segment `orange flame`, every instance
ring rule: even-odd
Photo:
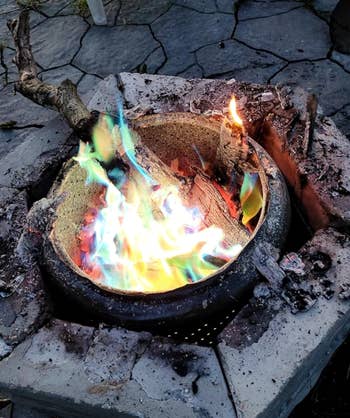
[[[234,124],[240,127],[244,126],[243,125],[243,122],[237,112],[237,106],[235,97],[233,96],[230,102],[229,107],[230,115]]]

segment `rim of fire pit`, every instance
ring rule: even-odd
[[[248,241],[237,258],[220,268],[216,272],[197,281],[172,290],[154,293],[147,293],[114,289],[98,285],[75,265],[52,235],[54,228],[48,230],[44,243],[44,264],[50,275],[51,280],[74,299],[106,320],[127,325],[148,324],[152,327],[168,321],[175,321],[193,318],[203,311],[208,315],[237,304],[252,288],[256,282],[258,275],[252,260],[255,244],[265,241],[279,248],[283,245],[288,229],[290,213],[288,193],[283,178],[276,165],[263,148],[249,137],[250,146],[255,150],[259,167],[258,171],[262,186],[264,206],[261,211],[258,223]],[[152,143],[155,137],[155,130],[172,128],[177,125],[190,132],[196,129],[214,138],[213,147],[218,139],[221,127],[221,123],[215,119],[189,113],[173,113],[143,116],[132,121],[132,128],[138,132],[148,147],[152,149]],[[57,183],[50,193],[51,197],[61,195],[65,190],[65,183],[74,170],[82,170],[76,163],[68,162],[60,176],[61,183]],[[158,156],[164,160],[174,151],[166,144]],[[181,149],[181,144],[177,143],[173,146]],[[209,146],[208,153],[212,152]]]

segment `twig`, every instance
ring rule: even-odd
[[[316,96],[312,94],[307,97],[306,112],[306,117],[305,130],[303,144],[303,154],[306,158],[309,152],[313,137],[314,126],[317,113],[317,108],[318,104]]]
[[[10,20],[8,26],[12,34],[15,43],[16,53],[14,61],[19,71],[19,79],[16,84],[16,90],[36,103],[45,107],[53,108],[65,117],[68,123],[81,139],[89,139],[92,127],[96,122],[97,116],[94,112],[90,112],[80,98],[77,92],[76,86],[68,79],[64,81],[58,86],[51,85],[40,80],[37,75],[37,67],[32,53],[30,41],[29,10],[23,10],[20,14],[18,19]]]

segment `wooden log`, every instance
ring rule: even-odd
[[[249,146],[246,133],[239,127],[230,122],[227,118],[222,123],[220,135],[220,139],[215,160],[215,165],[223,181],[231,178],[233,172],[238,165],[238,162],[246,161],[249,150]]]
[[[238,219],[232,217],[229,212],[227,205],[220,193],[215,187],[209,178],[205,174],[198,172],[193,181],[193,186],[190,193],[189,200],[190,203],[198,208],[204,216],[204,224],[207,226],[215,225],[223,230],[225,237],[225,243],[229,245],[240,244],[243,246],[249,241],[249,233],[240,222]]]
[[[76,86],[69,80],[63,81],[58,87],[41,81],[38,77],[36,64],[32,53],[30,41],[29,10],[22,10],[18,19],[8,21],[8,27],[12,34],[16,50],[16,54],[14,60],[19,72],[19,79],[16,83],[16,90],[39,105],[55,109],[64,116],[68,123],[81,139],[89,139],[91,134],[91,130],[97,120],[97,116],[95,112],[90,112],[82,101],[77,93]]]
[[[229,209],[227,204],[213,183],[210,177],[198,169],[194,177],[184,177],[174,173],[159,157],[144,144],[138,134],[132,131],[135,145],[135,150],[134,154],[136,162],[141,166],[154,181],[162,187],[168,185],[174,186],[178,192],[184,204],[190,207],[198,207],[204,218],[204,225],[208,227],[214,225],[222,229],[225,236],[225,242],[227,245],[240,244],[243,246],[249,241],[249,234],[239,220],[231,216]],[[118,156],[128,168],[127,176],[131,180],[134,176],[138,176],[138,171],[130,162],[125,152],[118,145],[117,150]],[[156,201],[154,204],[153,212],[156,217],[160,216]]]

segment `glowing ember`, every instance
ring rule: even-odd
[[[135,140],[132,133],[128,128],[120,110],[119,119],[119,126],[114,124],[111,117],[104,116],[94,130],[93,138],[94,146],[81,143],[77,160],[87,173],[87,182],[100,184],[104,188],[98,204],[87,211],[77,237],[79,242],[80,258],[74,262],[94,281],[119,290],[147,292],[159,292],[171,290],[199,280],[215,272],[219,266],[237,257],[242,249],[240,244],[228,246],[224,244],[224,235],[222,230],[215,226],[205,227],[202,214],[197,208],[188,207],[183,203],[176,187],[166,184],[157,184],[145,169],[138,164],[135,154]],[[243,218],[245,225],[260,211],[262,202],[260,189],[257,185],[258,175],[249,174],[245,176],[240,196],[243,206]],[[105,169],[114,157],[116,151],[128,159],[132,174],[125,172],[119,168]],[[239,216],[227,192],[226,201],[232,216]]]

